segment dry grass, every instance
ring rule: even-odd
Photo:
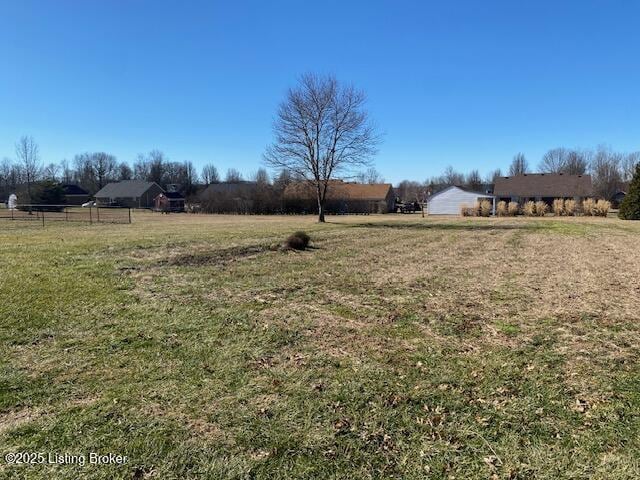
[[[544,202],[542,201],[538,201],[536,202],[535,203],[535,215],[540,217],[545,216],[549,209],[548,205]]]
[[[509,214],[506,201],[501,201],[497,203],[496,208],[496,215],[500,217],[504,217],[509,215]]]
[[[516,216],[519,212],[520,208],[518,203],[513,201],[509,201],[507,209],[509,216]]]
[[[482,200],[477,208],[479,215],[483,217],[487,217],[491,216],[493,208],[493,206],[491,202],[487,200]]]
[[[523,206],[522,210],[524,215],[528,217],[531,217],[536,215],[536,206],[535,202],[531,201],[527,201]]]
[[[554,199],[553,203],[552,208],[553,213],[557,216],[561,216],[566,214],[565,205],[565,200],[561,198],[556,198],[558,199]]]
[[[583,215],[588,216],[595,216],[596,214],[596,201],[591,198],[587,198],[589,199],[584,199],[582,203],[582,211]]]
[[[565,215],[569,216],[573,216],[577,214],[577,208],[578,210],[577,202],[573,199],[566,199],[564,203],[564,207]]]
[[[327,225],[316,225],[314,217],[168,216],[136,214],[134,225],[39,228],[11,223],[0,234],[5,249],[0,259],[3,375],[0,417],[12,424],[1,432],[0,456],[10,451],[110,451],[130,456],[127,466],[88,470],[41,466],[22,470],[3,466],[8,477],[23,478],[452,478],[637,478],[640,474],[639,371],[640,225],[607,218],[422,218],[415,216],[330,217]],[[287,253],[264,248],[303,228],[313,237],[315,250]],[[74,398],[93,398],[92,402],[71,404]]]

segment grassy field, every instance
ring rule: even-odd
[[[37,224],[3,221],[0,231],[0,478],[125,479],[239,478],[632,479],[640,476],[640,224],[611,219],[440,219],[405,216],[338,217],[321,226],[310,217],[268,217],[135,214],[132,225]],[[125,465],[7,465],[4,455],[19,451],[67,454],[112,453],[129,457]],[[273,251],[270,247],[298,228],[310,233],[315,248],[304,252]]]

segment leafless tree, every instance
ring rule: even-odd
[[[355,179],[358,183],[367,184],[377,184],[384,183],[384,179],[382,176],[375,168],[371,167],[366,170],[366,171],[358,173],[355,177]]]
[[[104,187],[107,183],[115,178],[117,170],[117,164],[115,156],[109,154],[104,152],[98,152],[90,154],[90,164],[96,186],[98,190]]]
[[[319,222],[325,222],[325,204],[330,181],[341,173],[370,165],[370,159],[376,152],[376,146],[379,140],[364,108],[366,99],[364,93],[351,86],[342,86],[334,76],[322,76],[314,74],[302,75],[298,86],[289,90],[285,100],[281,103],[273,126],[275,141],[265,152],[264,159],[267,164],[275,168],[285,168],[307,180],[313,186],[316,193]]]
[[[566,149],[562,147],[558,147],[547,151],[543,156],[538,168],[542,173],[562,173],[566,164],[568,153]]]
[[[15,148],[18,161],[20,164],[21,168],[27,188],[27,192],[28,202],[31,203],[31,185],[37,180],[42,168],[39,153],[39,148],[32,136],[23,136],[16,144]]]
[[[225,179],[225,182],[230,183],[237,183],[242,181],[243,180],[242,175],[237,169],[231,168],[227,170],[227,171]]]
[[[44,167],[42,171],[42,175],[43,179],[55,182],[57,182],[59,178],[60,169],[59,165],[54,163],[50,163]]]
[[[640,152],[633,152],[624,155],[620,165],[621,169],[622,180],[625,182],[631,182],[632,179],[636,170],[636,166],[640,161]]]
[[[65,157],[60,163],[60,171],[61,181],[65,184],[69,184],[73,182],[73,171],[69,164],[68,160]]]
[[[588,168],[589,161],[587,157],[588,155],[587,153],[575,150],[569,150],[567,154],[565,162],[563,167],[560,173],[571,175],[581,175],[585,174]]]
[[[622,155],[613,152],[606,147],[600,146],[594,154],[590,167],[590,170],[593,178],[594,192],[597,197],[610,200],[621,187],[622,179],[620,171],[620,163]]]
[[[442,177],[445,184],[448,185],[463,185],[465,181],[463,173],[458,172],[451,166],[447,166]]]
[[[219,183],[220,180],[217,168],[212,164],[208,164],[203,167],[201,176],[203,182],[207,185],[214,183]]]
[[[131,180],[133,177],[133,171],[129,164],[125,162],[121,162],[118,167],[118,171],[117,176],[119,181],[127,180]]]
[[[482,188],[482,179],[480,174],[478,170],[472,170],[466,177],[465,183],[471,190],[478,191]]]
[[[485,183],[490,184],[495,183],[496,179],[502,176],[502,172],[500,168],[497,169],[489,173],[485,178]]]
[[[512,162],[509,168],[509,175],[514,176],[523,174],[527,173],[529,169],[527,161],[523,153],[517,153],[513,158]]]

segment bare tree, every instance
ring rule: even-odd
[[[43,168],[42,173],[42,177],[46,180],[52,181],[53,182],[57,182],[59,177],[60,169],[59,165],[54,163],[50,163]]]
[[[73,180],[73,171],[70,166],[68,161],[65,157],[60,163],[60,171],[61,181],[66,184],[70,184]]]
[[[443,181],[446,185],[463,185],[465,181],[463,173],[458,172],[451,166],[447,166],[442,177]]]
[[[351,86],[341,86],[333,76],[322,76],[314,74],[302,75],[298,86],[289,90],[285,100],[280,106],[273,126],[275,141],[265,152],[264,159],[267,164],[275,168],[285,168],[303,177],[313,186],[316,193],[319,222],[325,222],[325,204],[330,181],[336,176],[346,171],[370,165],[370,159],[376,152],[377,137],[369,120],[368,114],[364,108],[366,99],[365,94]]]
[[[489,184],[493,184],[497,178],[502,177],[502,172],[500,168],[497,169],[489,173],[485,178],[485,183]]]
[[[203,167],[201,176],[203,182],[207,185],[214,183],[219,183],[220,180],[217,168],[212,164],[208,164]]]
[[[597,197],[610,200],[621,187],[622,177],[620,171],[620,162],[622,155],[612,152],[610,149],[600,146],[593,156],[590,169],[593,178],[594,192]]]
[[[482,179],[480,174],[478,170],[473,170],[467,175],[465,183],[471,190],[478,191],[482,188]]]
[[[117,176],[119,181],[127,180],[131,180],[133,177],[133,171],[131,167],[125,162],[121,162],[119,165],[117,171],[118,169]]]
[[[558,147],[548,151],[544,154],[538,167],[539,171],[546,173],[562,173],[565,167],[568,153],[566,149],[562,147]]]
[[[509,168],[509,175],[512,176],[521,175],[527,173],[529,169],[527,161],[523,153],[517,153],[513,158],[512,162]]]
[[[28,203],[31,203],[31,186],[37,179],[42,169],[39,154],[39,148],[32,136],[23,136],[15,145],[16,155],[22,171],[27,188]]]
[[[574,150],[570,150],[567,154],[565,162],[561,172],[562,173],[570,175],[581,175],[585,174],[588,168],[589,163],[587,158],[587,154],[580,151]]]
[[[625,182],[631,182],[632,179],[636,170],[636,165],[640,164],[640,152],[633,152],[624,155],[620,165],[621,169],[622,179]]]
[[[102,152],[98,152],[90,154],[90,164],[97,189],[99,190],[105,186],[110,181],[114,179],[117,171],[117,164],[115,156]]]
[[[232,183],[237,183],[242,181],[243,180],[242,175],[237,169],[231,168],[227,170],[227,171],[225,179],[225,182]]]
[[[384,179],[382,176],[375,168],[371,167],[366,170],[366,171],[358,173],[355,177],[356,181],[363,184],[379,184],[384,183]]]

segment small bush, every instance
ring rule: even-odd
[[[565,203],[564,199],[558,198],[559,199],[554,199],[552,207],[553,212],[556,216],[560,216],[565,214]]]
[[[577,203],[574,199],[569,199],[564,201],[564,209],[565,215],[569,216],[573,216],[576,215],[577,211]]]
[[[535,201],[535,215],[538,216],[545,216],[549,209],[549,207],[545,202],[541,201],[537,201],[536,203]]]
[[[293,234],[286,239],[283,246],[285,249],[304,250],[308,247],[310,240],[309,235],[302,231],[298,231]]]
[[[534,216],[536,211],[535,208],[535,203],[532,201],[527,201],[523,206],[523,214],[526,216]]]
[[[496,208],[496,212],[497,216],[502,217],[507,216],[509,213],[507,206],[507,204],[505,201],[501,201],[497,203]]]
[[[492,202],[491,202],[487,200],[482,200],[479,205],[479,212],[480,216],[487,217],[491,215],[493,207]]]
[[[626,195],[620,206],[619,217],[624,220],[640,220],[640,162],[638,162],[635,169],[635,172]]]
[[[582,201],[582,211],[583,215],[588,216],[592,216],[596,213],[595,212],[596,203],[594,199],[589,198]]]
[[[594,215],[597,216],[606,217],[611,207],[611,202],[601,199],[595,203],[594,210]]]
[[[507,207],[507,211],[510,216],[515,216],[518,214],[519,210],[519,204],[516,202],[513,201],[509,202]]]
[[[462,204],[460,208],[460,215],[464,217],[466,217],[475,216],[476,212],[476,208],[474,207],[469,207],[465,204]]]

